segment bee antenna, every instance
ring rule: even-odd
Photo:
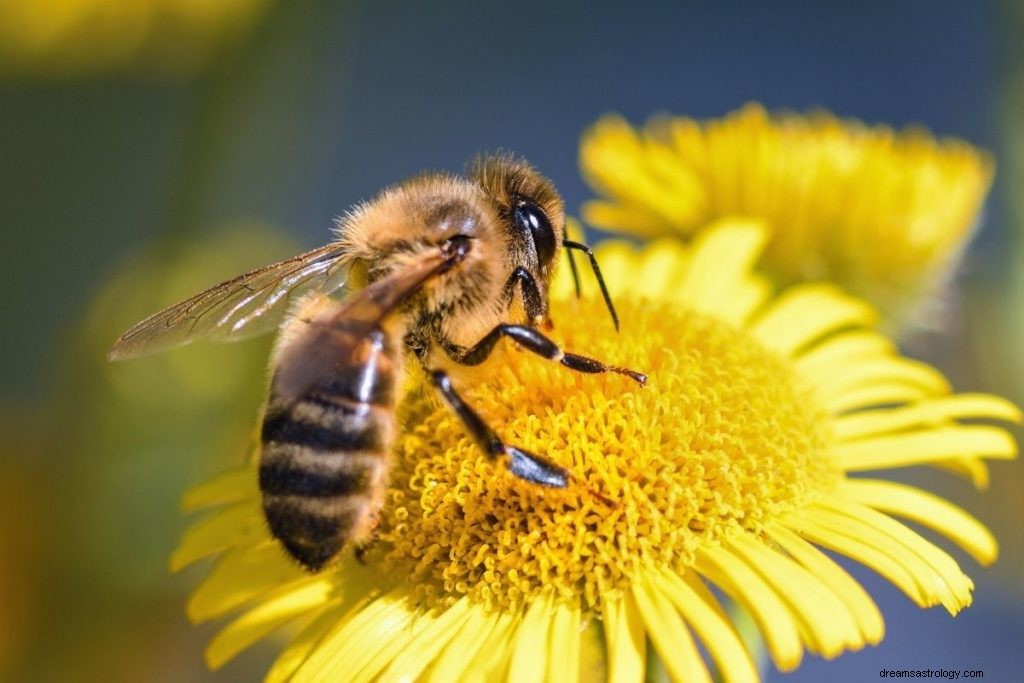
[[[569,240],[563,242],[564,247],[570,250],[578,250],[583,252],[588,256],[591,267],[600,287],[600,289],[616,330],[619,331],[619,320],[595,256],[591,248],[581,243]],[[579,284],[578,277],[572,257],[571,252],[569,252],[570,263],[573,264],[572,268],[576,277],[577,293],[579,290]]]
[[[580,298],[581,294],[581,286],[578,268],[577,266],[572,252],[568,245],[565,245],[566,253],[570,268],[575,290],[576,298]]]

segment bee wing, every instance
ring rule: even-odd
[[[351,261],[344,246],[330,244],[268,266],[254,270],[217,285],[149,317],[130,328],[115,343],[109,354],[111,361],[146,355],[204,338],[227,342],[262,334],[277,328],[288,310],[289,302],[309,291],[316,290],[329,294],[344,286]]]
[[[293,398],[301,396],[318,381],[336,371],[339,364],[345,364],[364,340],[380,329],[386,317],[434,276],[444,272],[462,258],[462,254],[452,254],[439,250],[434,254],[426,255],[401,267],[364,288],[351,294],[337,304],[308,321],[309,328],[296,341],[285,348],[277,364],[278,371],[274,379],[275,395]]]

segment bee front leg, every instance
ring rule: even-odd
[[[433,384],[438,390],[448,405],[459,418],[488,458],[494,459],[507,456],[507,467],[513,475],[526,481],[548,487],[557,488],[566,488],[571,474],[563,468],[543,458],[516,447],[505,444],[489,425],[470,407],[463,401],[454,388],[447,373],[441,370],[431,370],[429,375]]]
[[[473,346],[468,348],[445,346],[445,350],[452,359],[458,363],[471,366],[480,364],[488,358],[499,340],[503,337],[508,337],[526,349],[543,357],[556,361],[573,370],[585,373],[601,373],[610,372],[628,376],[642,386],[646,384],[647,378],[645,374],[625,368],[610,366],[596,359],[563,351],[558,345],[535,328],[521,325],[500,324]]]
[[[522,295],[523,303],[527,318],[526,323],[530,326],[542,326],[551,327],[551,322],[548,316],[546,300],[541,294],[536,281],[526,268],[520,266],[514,270],[505,287],[507,297],[511,299],[518,284]]]

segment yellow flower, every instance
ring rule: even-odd
[[[831,657],[881,640],[884,621],[865,590],[819,547],[845,555],[879,572],[921,607],[941,604],[953,615],[971,602],[972,583],[952,557],[896,519],[908,519],[943,534],[983,564],[994,561],[997,544],[984,526],[957,507],[928,492],[861,473],[913,465],[932,465],[968,475],[979,486],[987,480],[985,458],[1013,458],[1015,442],[1003,429],[960,419],[1020,420],[1017,408],[991,395],[952,395],[944,377],[926,365],[900,357],[888,340],[872,329],[874,309],[831,286],[804,283],[778,294],[751,269],[767,238],[762,226],[734,220],[706,230],[689,248],[671,239],[638,250],[623,243],[603,243],[598,255],[622,317],[622,334],[615,335],[598,296],[574,300],[565,276],[556,283],[552,312],[565,347],[650,373],[645,389],[620,376],[582,375],[513,348],[504,348],[475,382],[463,381],[464,394],[508,441],[549,457],[572,470],[576,484],[562,491],[528,485],[482,457],[454,417],[417,389],[400,406],[406,429],[397,446],[378,544],[361,567],[347,551],[337,565],[313,576],[296,567],[269,536],[262,518],[252,463],[199,486],[186,495],[187,509],[219,508],[187,531],[171,562],[175,570],[215,553],[219,558],[187,606],[195,622],[237,614],[210,643],[206,660],[214,669],[286,623],[298,630],[269,673],[268,680],[453,680],[572,681],[605,673],[611,681],[643,681],[648,638],[674,680],[711,680],[697,641],[727,681],[755,680],[755,666],[712,588],[718,588],[752,615],[778,668],[796,668],[805,651]]]
[[[765,266],[784,284],[818,279],[832,281],[879,307],[889,317],[899,319],[915,314],[921,302],[944,282],[974,227],[994,173],[990,156],[956,139],[938,142],[924,130],[914,128],[898,133],[884,126],[866,127],[857,121],[842,121],[827,113],[769,115],[760,105],[750,104],[724,118],[703,123],[680,117],[655,119],[639,132],[618,116],[607,115],[583,135],[579,162],[590,185],[606,198],[584,204],[583,219],[597,227],[649,237],[667,234],[693,236],[718,217],[740,216],[763,220],[773,233],[765,254]]]
[[[174,72],[189,72],[204,64],[223,40],[246,30],[263,11],[268,0],[224,0],[208,1],[186,0],[15,0],[0,3],[0,70],[70,75],[141,66]]]

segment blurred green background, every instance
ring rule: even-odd
[[[1015,3],[938,1],[830,3],[579,3],[411,3],[152,0],[13,0],[0,4],[0,222],[3,232],[3,389],[0,395],[0,680],[252,680],[262,673],[276,648],[266,645],[209,675],[200,654],[214,627],[188,625],[182,604],[197,574],[167,575],[167,558],[184,526],[177,503],[184,488],[245,456],[261,397],[268,340],[195,347],[112,367],[104,354],[120,330],[156,309],[238,272],[327,241],[332,218],[384,185],[426,168],[457,170],[475,151],[503,147],[525,155],[560,186],[572,211],[589,195],[575,170],[577,137],[599,114],[615,109],[637,122],[658,111],[716,117],[749,100],[798,109],[821,106],[874,123],[923,123],[940,135],[957,135],[995,151],[999,172],[979,236],[968,253],[950,301],[947,331],[914,336],[906,350],[939,365],[962,391],[996,391],[1024,404],[1024,370],[1018,359],[1024,312],[1024,166],[1024,14]],[[885,668],[975,668],[997,681],[1019,678],[1024,659],[1018,640],[1024,618],[1024,466],[994,464],[992,489],[983,495],[942,473],[916,472],[905,475],[967,507],[995,530],[1004,548],[999,564],[984,570],[958,555],[977,584],[976,605],[954,620],[938,610],[922,612],[868,572],[855,570],[884,608],[889,632],[882,646],[828,663],[811,660],[784,680],[863,680]]]

